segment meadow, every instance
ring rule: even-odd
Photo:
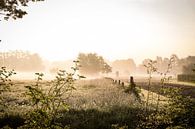
[[[61,119],[58,120],[65,125],[69,125],[73,128],[111,128],[112,124],[125,124],[125,122],[130,121],[137,115],[136,110],[136,107],[140,104],[134,100],[134,96],[125,93],[118,85],[114,84],[111,80],[105,79],[96,79],[90,80],[77,81],[75,85],[76,89],[68,96],[65,96],[66,103],[70,106],[69,112],[63,112],[62,108],[61,111],[63,115]],[[3,109],[6,114],[1,114],[1,127],[8,125],[15,128],[20,125],[24,124],[24,120],[23,116],[29,111],[33,109],[32,108],[28,99],[25,95],[26,90],[24,86],[32,84],[36,82],[30,81],[14,81],[14,86],[13,84],[12,90],[4,95],[7,105],[9,105],[9,108]],[[43,87],[47,89],[49,82],[42,82]],[[135,127],[135,124],[130,126]]]
[[[100,78],[102,79],[81,80],[77,80],[74,85],[75,85],[75,89],[68,93],[63,96],[63,101],[68,105],[68,109],[59,108],[57,116],[55,122],[61,125],[57,128],[85,129],[122,129],[161,128],[194,128],[195,113],[194,106],[194,101],[186,99],[189,103],[184,103],[184,97],[181,100],[175,99],[179,96],[172,96],[174,101],[168,100],[173,103],[166,105],[168,103],[166,102],[161,103],[161,108],[165,105],[169,108],[164,108],[160,111],[156,113],[155,105],[157,96],[153,95],[157,93],[151,92],[153,97],[149,104],[146,110],[146,101],[147,91],[142,89],[139,93],[141,98],[141,102],[137,99],[134,93],[125,93],[125,87],[129,87],[126,82],[124,87],[115,82],[110,78]],[[36,83],[35,81],[13,81],[13,85],[11,87],[11,91],[3,93],[4,100],[4,104],[8,106],[5,107],[1,107],[0,126],[2,128],[20,128],[25,125],[26,119],[26,114],[27,114],[36,108],[32,106],[31,101],[26,94],[27,90],[24,86],[32,85]],[[46,92],[48,90],[50,85],[51,85],[51,81],[42,81],[40,83]],[[136,87],[146,87],[148,83],[141,83],[140,81],[136,85]],[[170,118],[174,113],[177,117]],[[186,122],[181,121],[187,117]],[[177,106],[179,102],[182,106]],[[166,113],[163,112],[165,109]]]

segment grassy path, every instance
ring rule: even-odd
[[[157,94],[157,93],[150,91],[149,94],[149,100],[150,104],[155,104],[157,101],[159,96],[160,101],[161,99],[161,103],[162,105],[164,101],[162,101],[167,99],[165,96]],[[145,102],[146,102],[148,93],[148,90],[141,88],[142,87],[138,85],[136,86],[140,87],[141,91],[140,96],[141,94],[141,99]],[[124,82],[124,86],[120,85],[118,85],[124,89],[126,89],[129,85],[129,83],[128,82]]]

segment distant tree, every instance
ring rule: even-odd
[[[170,61],[169,60],[171,59],[167,58],[164,58],[164,59],[161,57],[157,56],[156,59],[156,66],[159,72],[163,72],[167,70],[168,65]],[[172,64],[173,68],[171,69],[170,73],[175,74],[182,72],[181,71],[181,69],[178,62],[179,62],[179,59],[177,55],[176,54],[172,54],[171,56],[174,60],[174,62]]]
[[[189,64],[185,66],[184,65],[182,70],[183,74],[195,74],[194,70],[195,72],[195,65],[193,64]]]
[[[30,2],[34,2],[43,1],[45,0],[0,0],[0,15],[2,15],[6,21],[7,20],[10,18],[14,19],[21,18],[25,15],[28,13],[24,10],[24,7],[28,6],[29,1]]]
[[[195,72],[193,71],[195,67],[194,68],[195,60],[195,56],[188,56],[187,58],[183,59],[180,61],[182,65],[182,73],[185,74],[195,74]]]
[[[44,70],[44,66],[45,67],[41,58],[38,54],[32,54],[28,52],[20,51],[11,51],[7,52],[0,52],[0,65],[1,63],[4,67],[5,66],[10,69],[14,69],[18,71],[31,71]]]
[[[112,69],[104,60],[102,56],[98,56],[97,54],[93,53],[83,54],[85,53],[80,53],[77,59],[79,62],[79,63],[81,66],[79,70],[81,74],[88,75],[96,75],[100,73],[108,73],[112,71]]]
[[[133,59],[126,59],[124,60],[117,60],[112,63],[112,66],[114,70],[118,71],[122,74],[130,74],[136,71],[136,65]]]

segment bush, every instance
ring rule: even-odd
[[[64,98],[63,98],[65,94],[71,93],[71,91],[75,89],[74,84],[75,80],[76,82],[75,76],[78,69],[78,63],[79,62],[75,61],[75,67],[72,67],[73,71],[73,73],[68,73],[64,70],[60,70],[57,75],[55,80],[54,80],[49,84],[51,84],[49,90],[44,90],[41,85],[40,82],[42,80],[43,74],[41,73],[36,73],[37,77],[37,80],[35,84],[30,86],[26,86],[27,90],[27,91],[26,95],[29,96],[31,103],[34,108],[35,109],[31,112],[27,114],[26,123],[22,128],[49,128],[47,129],[54,128],[61,128],[61,125],[58,123],[56,123],[56,120],[59,115],[58,111],[60,110],[58,109],[63,109],[68,110],[68,106],[64,100]],[[79,78],[83,78],[83,76],[78,75]]]
[[[195,122],[194,124],[195,118],[195,100],[187,96],[182,96],[181,94],[181,90],[177,88],[164,88],[163,91],[164,95],[169,99],[165,102],[167,103],[158,111],[155,111],[147,116],[148,117],[143,118],[140,126],[139,127],[144,129],[146,128],[153,129],[157,129],[161,128],[164,129],[166,128],[173,129],[179,128],[177,129],[187,128],[191,128],[195,127]]]

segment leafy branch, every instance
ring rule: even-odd
[[[65,99],[64,97],[69,94],[70,95],[73,90],[77,90],[74,86],[76,80],[79,79],[84,78],[84,77],[76,73],[79,69],[78,61],[74,61],[75,65],[76,66],[72,67],[73,72],[70,73],[60,69],[56,76],[56,77],[57,78],[50,82],[50,85],[48,90],[44,90],[41,84],[42,79],[44,75],[41,73],[36,73],[37,78],[36,81],[35,85],[27,86],[26,85],[27,91],[26,95],[28,95],[35,109],[34,112],[33,112],[29,114],[29,118],[26,122],[27,124],[27,128],[32,127],[43,128],[49,128],[57,124],[56,119],[58,115],[58,110],[63,109],[68,110],[69,107],[67,103],[66,105]]]

